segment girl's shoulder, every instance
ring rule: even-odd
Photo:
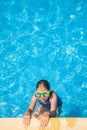
[[[49,98],[51,99],[56,96],[57,96],[56,92],[52,90],[50,92],[50,97]]]
[[[53,99],[57,99],[57,104],[58,106],[62,104],[63,103],[62,100],[58,94],[57,95],[55,91],[51,91],[50,97],[50,101]]]
[[[51,90],[50,93],[50,95],[54,94],[57,95],[55,91]]]

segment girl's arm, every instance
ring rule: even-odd
[[[57,95],[53,92],[50,98],[51,105],[50,112],[45,112],[40,116],[38,117],[40,118],[44,116],[55,117],[56,117],[57,104]]]
[[[33,96],[29,107],[25,115],[31,115],[34,109],[36,102],[37,101],[35,96]]]
[[[52,117],[55,117],[56,116],[57,104],[57,95],[53,92],[50,100],[51,104],[50,115],[48,116]]]
[[[23,123],[25,124],[26,128],[29,126],[31,118],[32,112],[35,106],[36,102],[36,97],[35,99],[34,95],[32,99],[29,107],[28,110],[23,118]]]

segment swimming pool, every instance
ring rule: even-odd
[[[31,99],[31,97],[35,90],[35,86],[38,80],[43,79],[47,79],[51,85],[51,89],[55,90],[62,99],[63,101],[62,111],[59,117],[87,117],[87,27],[86,23],[87,17],[86,13],[87,5],[87,0],[66,0],[68,1],[62,0],[5,0],[0,0],[0,117],[22,117],[27,109]]]

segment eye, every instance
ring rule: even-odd
[[[39,93],[35,93],[35,97],[40,98],[41,96],[41,94]]]
[[[47,97],[48,99],[49,95],[49,94],[45,92],[44,93],[44,97]]]

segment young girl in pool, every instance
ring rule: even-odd
[[[44,128],[48,123],[50,118],[50,117],[54,117],[58,116],[58,113],[59,115],[61,109],[62,103],[61,99],[59,97],[54,91],[50,90],[50,85],[48,81],[46,80],[40,80],[36,85],[36,91],[33,96],[29,107],[28,110],[25,115],[23,119],[23,121],[26,127],[27,126],[31,123],[30,122],[31,118],[35,118],[40,119],[40,127]],[[32,113],[34,109],[36,102],[39,102],[39,104],[35,112],[33,113]]]

